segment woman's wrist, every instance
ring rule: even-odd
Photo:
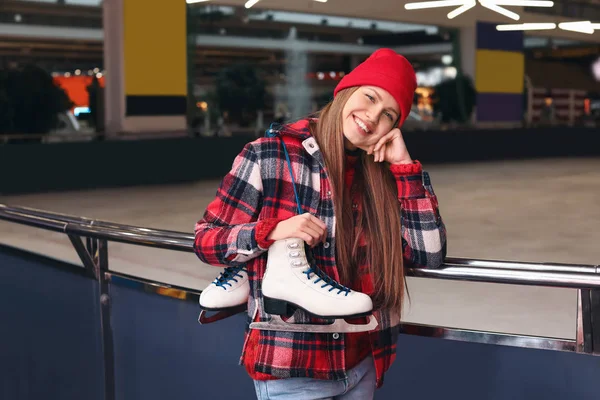
[[[400,165],[413,164],[414,162],[411,158],[407,158],[396,162],[391,163],[391,165]]]

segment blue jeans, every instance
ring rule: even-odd
[[[355,367],[347,372],[347,379],[339,381],[320,380],[309,378],[294,378],[266,381],[254,381],[257,396],[258,400],[314,400],[318,399],[329,400],[368,400],[373,399],[376,386],[376,376],[374,364],[372,357],[368,357]]]

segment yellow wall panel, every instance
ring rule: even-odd
[[[125,95],[149,95],[153,96],[168,95],[186,96],[187,90],[187,80],[186,7],[186,1],[154,0],[123,0],[124,48]]]
[[[524,57],[523,53],[505,51],[487,50],[477,50],[476,59],[476,81],[475,83],[477,91],[481,93],[522,93],[524,89]]]

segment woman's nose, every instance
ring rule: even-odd
[[[368,122],[375,125],[377,118],[372,118],[377,115],[377,111],[372,109],[368,109],[366,112],[366,117]]]

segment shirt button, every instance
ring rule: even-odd
[[[331,191],[327,191],[327,196],[330,197],[331,197],[332,193]]]
[[[340,336],[339,333],[333,333],[332,337],[333,337],[334,340],[338,340]]]
[[[330,247],[330,243],[329,242],[325,242],[323,246],[325,247],[323,248],[329,248]]]
[[[357,209],[358,208],[358,204],[354,203],[352,205],[353,209]]]

